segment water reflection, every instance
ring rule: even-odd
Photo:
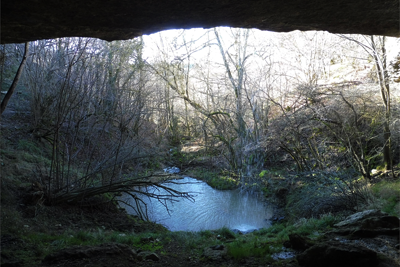
[[[148,207],[149,220],[162,224],[172,231],[188,231],[211,230],[220,228],[225,226],[231,229],[237,229],[241,231],[245,231],[253,229],[257,229],[270,226],[266,219],[270,219],[272,215],[272,210],[261,201],[261,197],[254,194],[242,193],[238,190],[230,190],[222,191],[214,189],[205,183],[189,177],[185,177],[184,179],[174,180],[170,183],[166,183],[167,186],[180,191],[189,192],[195,195],[194,202],[184,199],[177,202],[167,202],[168,212],[163,204],[154,199],[143,198]],[[129,207],[125,207],[129,213],[134,214],[134,210]]]

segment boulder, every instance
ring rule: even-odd
[[[135,259],[137,258],[137,254],[135,250],[131,249],[128,245],[113,243],[106,243],[99,246],[73,246],[49,255],[44,258],[43,263],[56,263],[67,260],[67,261],[72,260],[78,260],[99,257],[105,254],[111,256],[111,255],[117,257],[121,255]]]
[[[386,267],[399,266],[396,262],[398,253],[395,249],[395,245],[398,244],[399,229],[400,221],[396,216],[390,216],[378,210],[366,210],[368,211],[359,212],[347,217],[346,219],[334,225],[337,229],[325,234],[324,239],[331,239],[328,241],[312,241],[317,243],[314,245],[310,241],[303,237],[295,235],[290,235],[287,243],[294,248],[305,251],[297,256],[298,263],[302,266],[313,267],[321,266],[328,267],[340,266],[341,267],[364,267],[375,266]],[[337,237],[339,236],[348,236],[346,237]]]
[[[369,217],[388,215],[378,210],[367,210],[365,211],[359,212],[351,215],[349,216],[344,220],[334,225],[334,227],[352,226],[357,225],[358,225],[360,221],[366,218],[371,218]]]
[[[286,245],[284,246],[290,247],[296,250],[305,250],[313,246],[314,244],[314,242],[309,239],[304,237],[297,234],[289,234],[289,242],[284,244]]]
[[[331,234],[342,235],[350,235],[360,237],[367,237],[371,238],[380,235],[385,235],[398,236],[400,233],[399,229],[400,221],[398,217],[394,216],[390,216],[380,211],[376,210],[367,210],[367,211],[356,213],[352,215],[347,217],[345,220],[334,225],[338,229],[331,232]]]
[[[224,258],[227,254],[228,250],[226,246],[224,245],[215,245],[217,246],[207,247],[205,248],[203,252],[203,256],[209,259],[214,260],[220,260]]]
[[[163,169],[165,173],[175,174],[180,172],[180,169],[177,167],[168,167]]]
[[[297,256],[297,261],[301,266],[314,267],[353,267],[375,267],[378,263],[377,253],[362,246],[334,241],[327,241],[329,242],[320,243],[313,246]]]
[[[139,260],[146,260],[159,261],[160,259],[160,258],[156,253],[147,251],[143,251],[143,252],[138,253],[137,258]]]

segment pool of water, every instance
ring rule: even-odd
[[[271,207],[267,206],[263,200],[261,194],[252,194],[235,190],[217,190],[211,187],[206,183],[186,176],[185,178],[177,180],[173,180],[174,183],[164,183],[169,187],[184,192],[188,192],[194,195],[194,202],[183,198],[178,202],[167,201],[168,211],[164,205],[155,199],[144,197],[143,200],[147,204],[149,219],[163,225],[172,231],[189,231],[212,230],[221,228],[225,226],[231,229],[237,229],[241,231],[247,231],[262,228],[270,227],[269,219],[273,216]],[[128,213],[135,214],[135,210],[128,206],[124,206]],[[125,196],[125,200],[129,200],[129,197]]]

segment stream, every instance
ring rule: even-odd
[[[171,180],[175,183],[166,183],[165,185],[171,188],[184,192],[190,192],[194,197],[194,202],[187,199],[180,199],[179,202],[167,202],[169,213],[164,205],[155,199],[151,199],[147,197],[142,198],[147,205],[149,219],[154,222],[162,224],[171,231],[191,231],[212,230],[224,227],[231,229],[236,229],[243,232],[263,228],[270,227],[270,222],[266,220],[272,217],[272,208],[267,206],[262,199],[262,194],[251,194],[247,192],[241,192],[239,189],[235,190],[217,190],[211,187],[207,183],[188,177],[177,180]],[[136,214],[134,210],[128,206],[123,206],[129,214]],[[130,197],[125,196],[125,200],[129,200]]]

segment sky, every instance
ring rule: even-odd
[[[317,73],[318,77],[318,84],[335,83],[352,80],[360,80],[367,81],[369,74],[374,64],[360,46],[327,32],[308,31],[308,32],[295,31],[288,33],[280,33],[251,29],[248,42],[247,55],[250,55],[246,67],[251,75],[262,75],[262,72],[272,71],[275,76],[285,76],[298,83],[309,83],[313,78],[312,74]],[[144,57],[147,61],[152,62],[162,59],[170,63],[186,59],[187,49],[197,51],[190,55],[190,64],[202,64],[207,67],[211,66],[214,73],[225,72],[221,54],[218,48],[213,29],[196,28],[188,30],[170,30],[142,36],[145,43],[144,52]],[[238,30],[226,27],[219,27],[218,30],[223,44],[224,50],[229,52],[234,58],[238,44],[234,37]],[[400,52],[400,38],[387,37],[388,63]],[[276,87],[285,86],[284,84],[276,82]],[[208,40],[210,46],[203,47]],[[274,67],[268,70],[268,64]],[[187,46],[182,45],[186,42]]]

